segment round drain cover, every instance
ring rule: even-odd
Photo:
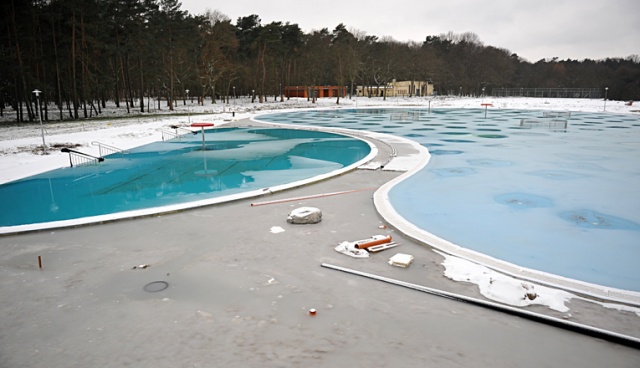
[[[167,282],[163,281],[156,281],[149,283],[144,286],[144,290],[148,292],[158,292],[167,289],[169,285]]]

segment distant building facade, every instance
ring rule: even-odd
[[[395,78],[392,82],[379,86],[357,86],[356,93],[357,96],[361,96],[382,97],[386,94],[387,97],[407,97],[411,96],[414,97],[429,96],[433,95],[434,89],[434,85],[426,81],[396,81]]]
[[[285,97],[290,97],[313,98],[314,94],[316,98],[329,98],[346,97],[347,90],[347,86],[285,86],[283,93]]]

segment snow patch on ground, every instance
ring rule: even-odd
[[[472,283],[478,285],[480,292],[487,298],[505,304],[521,307],[532,305],[543,305],[560,312],[568,312],[569,310],[565,303],[576,296],[568,292],[547,287],[516,279],[494,271],[486,267],[461,258],[456,257],[434,250],[445,258],[442,264],[446,268],[444,275],[452,280]]]
[[[276,233],[280,233],[285,232],[285,231],[286,230],[281,227],[277,226],[273,226],[272,228],[271,226],[270,232],[276,234]]]
[[[472,283],[477,285],[481,294],[491,300],[512,306],[523,307],[534,305],[542,305],[565,314],[565,318],[571,317],[570,310],[566,303],[573,299],[577,299],[600,305],[606,308],[613,309],[624,312],[630,312],[640,316],[640,308],[616,303],[601,302],[588,298],[584,298],[563,290],[553,288],[514,278],[490,269],[482,265],[435,250],[433,251],[445,258],[442,264],[445,268],[444,275],[455,281]]]

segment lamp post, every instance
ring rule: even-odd
[[[187,103],[188,118],[188,122],[190,125],[190,113],[189,106]],[[189,96],[189,89],[187,89],[185,90],[186,94],[187,102],[188,104]]]
[[[459,87],[459,97],[461,97],[462,93],[462,87]]]
[[[482,87],[482,96],[484,99],[485,93],[485,87]]]
[[[608,90],[610,88],[606,87],[605,88],[604,106],[604,110],[606,113],[606,105]]]
[[[39,107],[39,94],[42,92],[36,88],[33,92],[35,94],[36,100],[36,111],[38,115],[40,123],[43,146],[43,154],[47,154],[47,150],[45,140],[43,124],[41,115]]]
[[[255,91],[256,90],[252,89],[252,95],[251,102],[253,103],[255,100]]]
[[[235,99],[237,98],[236,95],[236,88],[237,87],[233,86],[234,102],[235,105],[236,103]]]

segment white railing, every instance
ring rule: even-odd
[[[569,111],[543,111],[543,117],[546,118],[567,118],[567,119],[571,117],[571,112]]]
[[[99,142],[95,141],[91,143],[94,146],[98,146],[99,150],[99,156],[102,157],[113,154],[118,154],[123,155],[128,153],[126,151],[111,145],[106,144]]]
[[[569,122],[565,119],[551,118],[553,119],[545,118],[541,119],[533,118],[525,118],[520,120],[520,127],[529,129],[534,128],[538,128],[543,127],[553,131],[558,130],[566,130]]]

